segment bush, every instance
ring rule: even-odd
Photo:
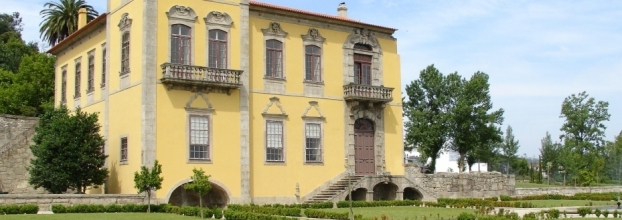
[[[618,218],[619,213],[618,210],[614,210],[613,214],[613,218]]]
[[[460,214],[457,219],[460,220],[475,220],[476,218],[476,216],[475,215],[471,213],[464,212]]]
[[[279,208],[274,208],[275,206],[271,205],[258,206],[256,205],[237,205],[233,204],[229,205],[228,209],[238,212],[246,212],[262,214],[271,215],[287,216],[300,217],[301,215],[301,208],[281,208],[284,206],[277,206]]]
[[[609,214],[609,211],[608,210],[604,210],[603,212],[602,210],[602,216],[603,214],[604,218],[607,218]]]
[[[583,208],[578,208],[577,211],[580,216],[584,218],[585,218],[585,216],[592,213],[591,208],[587,207],[581,207]]]
[[[223,214],[222,209],[218,208],[214,208],[212,211],[214,215],[214,218],[217,219],[222,219]]]
[[[63,213],[67,213],[67,210],[65,206],[64,205],[54,204],[53,206],[52,204],[51,211],[56,214]]]
[[[26,204],[24,205],[0,205],[0,215],[24,214],[37,214],[37,213],[39,209],[38,205],[34,204]]]
[[[523,219],[537,219],[536,214],[537,213],[532,212],[525,214],[523,217]]]
[[[510,201],[513,199],[509,196],[505,195],[501,195],[500,198],[501,201]]]
[[[334,219],[339,220],[348,220],[349,218],[349,213],[342,213],[326,212],[319,210],[309,209],[305,209],[304,212],[306,216],[306,217],[311,218]],[[362,219],[362,215],[358,214],[353,217],[358,220]]]
[[[550,220],[550,218],[554,219],[558,219],[560,216],[560,211],[557,209],[549,209],[547,215]]]
[[[599,218],[601,214],[601,210],[598,208],[597,207],[594,211],[594,215],[595,214],[597,218]]]

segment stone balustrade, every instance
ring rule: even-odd
[[[393,100],[392,94],[393,88],[386,87],[380,86],[362,85],[358,84],[350,84],[348,85],[344,85],[344,99],[350,101],[366,101],[386,103]]]
[[[213,68],[202,66],[187,65],[181,64],[165,63],[161,65],[163,77],[161,78],[161,82],[168,85],[170,89],[176,88],[185,89],[191,88],[195,89],[198,87],[205,88],[232,89],[239,88],[241,85],[240,77],[243,71],[239,70],[225,69]]]

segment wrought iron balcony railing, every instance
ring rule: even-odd
[[[350,84],[348,85],[344,85],[344,99],[347,101],[367,101],[372,102],[387,103],[393,100],[392,94],[393,88],[386,87],[380,86],[376,86],[356,84]]]
[[[208,90],[217,89],[225,89],[229,93],[231,89],[236,89],[241,87],[240,77],[243,71],[239,70],[223,69],[189,65],[168,63],[165,63],[161,65],[163,76],[160,81],[164,84],[167,85],[169,89],[176,89],[191,90],[204,89]]]

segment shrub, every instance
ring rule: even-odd
[[[560,217],[560,211],[557,209],[549,209],[547,214],[548,218],[557,219]]]
[[[460,220],[475,220],[476,218],[476,216],[475,215],[471,213],[464,212],[460,214],[457,219]]]
[[[591,214],[591,208],[587,207],[581,207],[583,208],[578,208],[577,211],[580,216],[584,218],[585,218],[586,215]]]
[[[594,215],[595,214],[597,218],[599,218],[601,214],[601,210],[598,208],[597,207],[594,211]]]
[[[603,214],[604,218],[607,218],[609,214],[609,211],[608,210],[604,210],[603,212],[602,210],[602,216]]]
[[[0,205],[0,215],[24,214],[37,214],[37,213],[39,209],[38,205],[34,204],[26,204],[24,205]]]
[[[305,209],[304,214],[305,212],[306,217],[311,218],[333,219],[340,220],[348,220],[349,218],[349,213],[342,213],[326,212],[319,210],[309,209]],[[362,215],[359,214],[355,215],[355,219],[362,219]],[[229,220],[228,217],[227,220]]]
[[[618,210],[614,210],[613,214],[613,218],[618,218],[619,213]]]
[[[214,208],[212,211],[214,215],[214,218],[217,219],[222,219],[223,214],[222,209],[218,208]]]
[[[510,201],[513,199],[509,196],[505,195],[501,195],[500,198],[501,201]]]
[[[532,212],[528,213],[524,215],[523,214],[523,219],[536,219],[536,213]]]

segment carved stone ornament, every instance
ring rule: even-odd
[[[118,25],[119,29],[122,30],[128,29],[131,25],[132,23],[132,19],[130,18],[128,13],[123,13],[120,21]]]
[[[308,31],[308,33],[304,35],[302,35],[302,38],[306,41],[312,41],[319,42],[321,43],[325,41],[325,38],[320,35],[319,30],[318,30],[314,28],[310,28]]]
[[[287,117],[287,115],[285,111],[281,105],[278,97],[274,97],[270,98],[270,103],[267,104],[262,113],[263,116],[273,116]],[[280,111],[282,113],[278,114],[268,113],[269,108],[273,105],[276,105]]]
[[[321,110],[320,109],[317,101],[311,101],[310,100],[309,105],[305,110],[302,116],[303,120],[305,118],[312,118],[323,119],[325,118]],[[307,116],[307,114],[311,108],[315,108],[317,111],[319,115],[320,116]]]
[[[372,32],[367,29],[362,28],[358,28],[356,29],[355,29],[353,34],[351,34],[348,38],[349,43],[353,45],[358,43],[362,44],[366,44],[372,46],[375,50],[379,45],[377,38],[375,37],[375,33]]]
[[[175,5],[170,8],[168,12],[166,12],[167,15],[169,19],[178,19],[190,21],[194,22],[197,18],[197,16],[193,9],[189,7],[177,5]]]
[[[215,11],[213,11],[208,13],[204,20],[207,24],[214,24],[229,27],[233,24],[233,20],[232,19],[227,13]]]
[[[357,101],[348,103],[350,110],[351,115],[354,119],[361,118],[365,118],[373,120],[380,119],[382,118],[382,114],[384,109],[386,106],[386,104],[376,104],[368,102],[360,102]]]
[[[279,23],[275,22],[271,22],[268,28],[264,29],[262,29],[262,31],[264,34],[265,35],[269,35],[281,37],[285,37],[288,33],[282,30],[281,26]]]
[[[207,107],[206,109],[205,108],[201,110],[208,110],[214,111],[211,103],[207,97],[206,96],[206,95],[200,92],[196,92],[195,94],[190,97],[185,106],[185,109],[188,110],[198,110],[199,108],[192,107],[192,103],[200,96],[205,103],[206,103]]]

